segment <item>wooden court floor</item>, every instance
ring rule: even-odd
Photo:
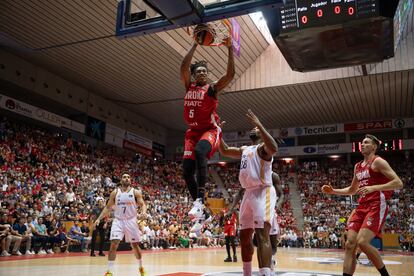
[[[238,253],[239,261],[235,263],[224,263],[225,253],[225,248],[212,248],[198,249],[156,250],[144,250],[143,261],[149,276],[156,275],[234,275],[242,275],[242,265],[239,250]],[[65,254],[59,254],[28,257],[0,257],[0,276],[35,276],[39,275],[78,276],[85,276],[104,275],[107,264],[107,257],[90,257],[85,253],[73,253]],[[304,276],[319,276],[342,275],[342,264],[343,252],[339,250],[280,248],[277,254],[278,265],[276,270],[278,275],[291,276],[295,275]],[[414,255],[401,253],[385,252],[383,258],[391,275],[398,276],[414,276]],[[114,276],[138,275],[136,260],[131,252],[120,252],[117,257]],[[380,275],[374,267],[362,264],[358,264],[355,276]],[[256,256],[254,256],[253,267],[257,270]],[[362,257],[362,261],[368,261]]]

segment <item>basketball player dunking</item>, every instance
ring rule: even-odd
[[[364,160],[357,163],[354,169],[354,176],[351,185],[342,189],[335,189],[330,185],[324,185],[322,188],[323,193],[338,195],[350,195],[359,194],[360,196],[357,208],[352,213],[348,220],[347,225],[348,231],[345,246],[345,253],[343,271],[343,276],[351,276],[355,272],[356,264],[355,252],[358,245],[363,252],[364,252],[382,276],[387,276],[389,275],[377,249],[370,244],[371,240],[377,235],[380,235],[381,228],[385,221],[388,211],[387,200],[391,197],[392,191],[403,187],[403,183],[390,166],[384,159],[374,154],[381,143],[375,136],[367,134],[362,142],[361,150]]]
[[[147,211],[146,205],[143,199],[141,191],[138,190],[131,187],[131,179],[130,175],[125,173],[122,176],[120,188],[115,189],[111,194],[107,204],[94,224],[95,228],[100,223],[101,219],[108,215],[114,205],[114,218],[112,224],[110,236],[111,243],[108,258],[108,269],[104,276],[113,276],[113,268],[116,257],[116,252],[119,244],[125,234],[125,241],[131,243],[136,258],[138,262],[140,275],[142,276],[147,275],[142,264],[142,256],[139,247],[140,234],[137,219],[138,214],[137,210],[137,206],[141,206],[141,210],[140,219],[147,219],[146,209]]]
[[[242,202],[240,206],[240,213],[239,217],[240,227],[240,232],[241,252],[243,263],[243,275],[248,276],[252,276],[252,258],[254,250],[252,242],[252,236],[254,232],[258,241],[258,248],[259,276],[266,276],[271,275],[271,263],[272,251],[269,234],[271,223],[275,214],[276,194],[275,189],[272,183],[272,166],[273,156],[277,151],[278,148],[276,142],[263,126],[257,117],[249,109],[247,116],[255,126],[255,129],[260,137],[261,142],[255,145],[240,147],[242,148],[230,147],[222,140],[220,146],[220,153],[225,156],[241,159],[239,177],[240,184],[245,190]]]
[[[208,83],[208,70],[206,61],[200,61],[196,62],[190,66],[191,61],[198,44],[194,44],[185,57],[181,66],[181,78],[186,90],[184,101],[184,118],[189,128],[186,132],[185,137],[183,164],[183,177],[186,183],[194,203],[193,207],[189,213],[190,217],[194,220],[204,221],[210,214],[205,210],[204,201],[205,193],[204,189],[207,176],[207,159],[211,158],[217,149],[220,141],[221,134],[221,130],[218,124],[219,118],[216,111],[218,103],[218,97],[222,90],[232,81],[235,73],[233,51],[230,37],[225,45],[228,47],[228,61],[226,74],[216,82]],[[197,180],[194,178],[197,169]],[[195,81],[191,81],[192,76]]]

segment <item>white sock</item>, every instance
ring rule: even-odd
[[[115,261],[108,261],[108,271],[111,272],[113,271],[113,269]]]
[[[252,276],[252,263],[251,261],[249,262],[243,262],[243,275],[246,276]]]
[[[259,276],[270,276],[271,274],[271,269],[267,267],[263,267],[265,268],[259,268]]]
[[[137,259],[140,269],[142,266],[142,259]]]

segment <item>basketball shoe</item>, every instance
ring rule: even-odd
[[[194,221],[198,220],[203,216],[203,212],[205,207],[203,203],[201,198],[197,198],[193,203],[193,207],[192,208],[189,212],[188,214],[190,217],[192,221]]]
[[[140,276],[147,276],[147,274],[144,268],[145,267],[141,267],[139,268]]]

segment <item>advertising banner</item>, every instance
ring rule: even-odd
[[[332,124],[330,125],[322,125],[308,126],[302,127],[288,128],[280,129],[280,135],[278,135],[282,138],[289,137],[301,136],[316,135],[322,135],[338,133],[343,133],[344,131],[344,124]]]
[[[152,141],[148,139],[138,135],[132,132],[128,131],[126,131],[125,134],[125,140],[132,142],[144,148],[152,150]]]
[[[345,124],[345,132],[363,131],[370,130],[390,129],[393,128],[393,124],[392,120],[384,120],[380,121],[361,122],[357,123],[349,123]]]
[[[45,110],[20,101],[14,99],[0,94],[0,107],[7,110],[21,115],[26,117],[40,121],[57,127],[64,127],[81,133],[85,133],[85,125],[71,120],[64,117]]]
[[[121,148],[123,147],[123,143],[124,139],[120,137],[114,135],[107,132],[105,135],[105,143],[107,143]]]
[[[124,140],[123,143],[123,148],[131,150],[135,152],[143,154],[147,156],[152,156],[152,150],[150,149],[145,148],[133,142],[127,141],[129,140]]]

